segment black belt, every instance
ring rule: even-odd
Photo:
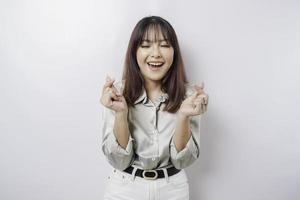
[[[142,177],[142,178],[154,180],[158,178],[163,178],[165,177],[164,172],[162,169],[151,170],[147,170],[137,169],[135,175],[136,176]],[[177,169],[173,166],[174,167],[167,168],[167,172],[168,176],[171,176],[178,173],[180,170],[181,169]],[[123,171],[126,172],[130,174],[132,174],[134,167],[130,166]]]

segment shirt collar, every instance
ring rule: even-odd
[[[148,99],[146,91],[144,87],[143,88],[142,95],[133,103],[136,104],[137,104],[141,102],[144,104],[146,103]],[[167,93],[163,92],[162,92],[161,96],[160,96],[155,100],[158,102],[165,102],[169,97],[169,95]]]
[[[138,104],[139,102],[143,101],[143,104],[146,103],[147,99],[147,95],[145,89],[143,88],[142,94],[134,103],[134,104]]]

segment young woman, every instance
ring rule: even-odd
[[[104,196],[104,200],[189,200],[189,187],[187,177],[184,169],[190,165],[199,157],[200,137],[200,117],[207,110],[208,96],[204,91],[203,86],[191,85],[187,80],[176,34],[171,25],[161,17],[156,16],[144,17],[139,21],[132,32],[127,51],[122,81],[117,83],[108,76],[104,85],[100,102],[104,105],[102,124],[102,150],[108,161],[114,168],[109,176]]]

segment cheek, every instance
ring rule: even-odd
[[[144,62],[147,56],[147,53],[144,51],[138,51],[137,54],[137,60],[140,62]]]
[[[167,51],[165,55],[166,55],[165,59],[166,57],[167,62],[171,64],[173,61],[174,55],[174,51],[168,51],[168,53]]]
[[[142,61],[142,56],[141,52],[137,51],[136,56],[136,58],[139,65]]]

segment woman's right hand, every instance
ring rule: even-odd
[[[127,104],[125,98],[122,93],[124,91],[117,91],[113,84],[115,80],[110,78],[108,75],[106,78],[106,82],[103,87],[102,94],[100,101],[104,106],[117,112],[118,113],[123,113],[127,114],[128,110]]]

